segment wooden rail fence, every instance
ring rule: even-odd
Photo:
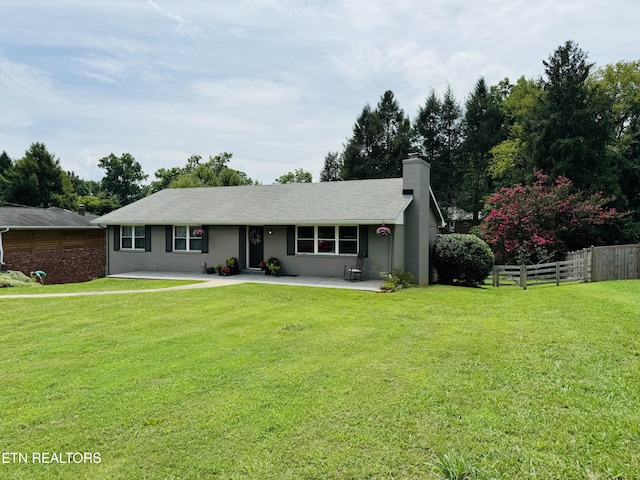
[[[554,283],[558,285],[563,282],[576,281],[585,281],[583,282],[631,279],[640,279],[640,244],[627,245],[592,247],[568,253],[565,261],[556,262],[534,265],[495,265],[493,272],[493,286],[518,286],[526,289],[528,285],[550,284]]]
[[[497,287],[502,286],[518,286],[525,289],[530,285],[554,284],[558,285],[563,282],[587,281],[584,276],[585,268],[584,258],[575,260],[562,261],[533,265],[495,265],[493,272],[493,286]]]

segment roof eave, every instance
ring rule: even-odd
[[[7,228],[11,230],[50,230],[54,229],[59,230],[85,230],[89,229],[94,230],[103,229],[104,227],[100,225],[74,226],[58,226],[54,225],[48,226],[33,226],[18,225],[14,226],[0,226],[0,229],[4,229]]]

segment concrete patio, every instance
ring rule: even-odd
[[[267,276],[260,272],[243,272],[239,275],[227,276],[221,276],[201,273],[187,272],[136,271],[110,275],[109,278],[154,279],[197,280],[209,282],[215,284],[209,286],[222,286],[246,283],[258,283],[271,284],[346,289],[370,291],[378,291],[383,283],[382,279],[367,279],[350,282],[341,278],[308,276]]]

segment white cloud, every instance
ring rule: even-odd
[[[57,101],[57,97],[54,91],[50,77],[44,72],[38,68],[24,63],[20,63],[12,62],[5,58],[0,57],[0,89],[2,92],[0,98],[5,95],[8,101],[12,101],[16,98],[34,100],[39,102],[52,103]]]
[[[4,23],[0,35],[0,103],[3,109],[3,142],[21,154],[32,141],[42,141],[61,158],[64,167],[98,179],[103,173],[91,164],[109,153],[131,152],[151,175],[157,168],[182,165],[190,154],[213,155],[226,150],[234,153],[232,165],[266,182],[296,168],[306,168],[317,176],[327,151],[340,149],[364,103],[376,103],[384,90],[392,89],[406,113],[413,116],[431,88],[442,93],[449,83],[461,102],[481,75],[492,85],[504,77],[534,76],[542,73],[542,60],[567,39],[575,40],[600,63],[638,59],[636,42],[640,3],[635,0],[537,0],[487,0],[481,3],[462,0],[253,0],[224,1],[132,0],[24,0],[0,5]]]
[[[216,81],[202,81],[194,82],[192,88],[195,93],[223,104],[232,106],[247,105],[251,106],[280,105],[296,101],[304,95],[299,86],[265,79],[254,79],[232,78]]]
[[[116,83],[121,79],[128,75],[130,71],[130,66],[127,62],[121,61],[105,56],[92,55],[88,57],[84,57],[76,59],[77,69],[76,71],[79,75],[98,80],[102,82],[111,83]]]

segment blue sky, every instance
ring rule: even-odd
[[[536,77],[543,73],[542,61],[567,40],[575,40],[597,66],[639,59],[637,22],[640,17],[639,0],[388,0],[237,0],[233,1],[155,0],[0,0],[0,148],[16,159],[35,141],[43,142],[60,159],[62,167],[84,178],[98,180],[105,173],[96,166],[99,159],[110,154],[131,153],[150,176],[160,167],[183,166],[192,153],[205,157],[226,151],[234,154],[230,166],[243,171],[265,184],[296,167],[310,171],[317,182],[327,152],[341,149],[365,103],[375,105],[384,91],[391,89],[412,120],[431,89],[441,94],[449,84],[462,103],[482,75],[491,86],[503,78]]]

